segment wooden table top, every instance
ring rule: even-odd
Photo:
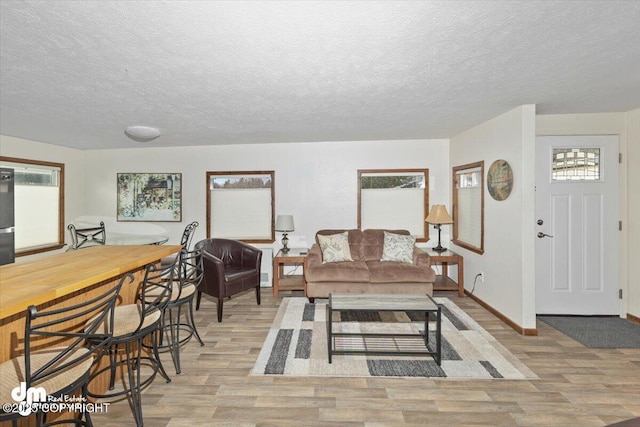
[[[38,305],[72,293],[108,279],[116,277],[177,252],[182,248],[178,245],[109,246],[105,245],[86,248],[34,259],[24,262],[0,266],[0,320],[25,311],[31,305]]]

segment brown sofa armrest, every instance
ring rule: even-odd
[[[431,267],[431,261],[429,256],[427,252],[418,247],[414,247],[413,259],[413,263],[415,266],[422,267]]]
[[[306,266],[311,268],[323,265],[322,264],[322,255],[321,250],[318,244],[314,243],[309,250],[307,255],[306,262],[307,262]]]

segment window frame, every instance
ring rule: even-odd
[[[15,254],[16,258],[60,249],[65,246],[64,237],[65,230],[64,201],[65,187],[64,189],[65,179],[65,167],[64,163],[60,163],[12,157],[0,156],[0,162],[6,162],[26,165],[45,166],[59,169],[58,186],[58,242],[45,246],[18,251],[16,250]]]
[[[206,171],[206,234],[207,238],[211,238],[212,213],[211,210],[211,190],[210,185],[212,177],[223,176],[231,176],[244,177],[248,175],[269,175],[271,182],[271,192],[270,201],[271,205],[270,216],[271,214],[270,222],[271,234],[270,238],[262,239],[237,239],[240,241],[247,243],[275,243],[275,171]]]
[[[409,174],[422,174],[424,178],[423,199],[423,211],[421,216],[423,227],[423,235],[416,238],[416,242],[424,243],[429,241],[429,225],[423,220],[427,217],[429,210],[429,168],[420,168],[416,169],[410,168],[412,169],[362,169],[358,170],[357,183],[358,190],[357,201],[357,228],[362,229],[362,179],[364,174],[394,174],[398,175]]]
[[[479,254],[484,254],[484,188],[485,184],[484,165],[484,161],[470,163],[463,165],[452,167],[452,208],[453,230],[453,237],[452,242],[456,245]],[[458,186],[457,177],[460,172],[467,170],[471,171],[480,168],[480,183],[479,187],[480,191],[480,245],[476,246],[461,239],[459,235],[459,231],[458,227],[460,219],[460,214],[458,196]]]

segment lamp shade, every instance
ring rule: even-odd
[[[433,205],[425,221],[431,224],[449,224],[453,223],[453,221],[444,205]]]
[[[294,220],[292,215],[278,215],[276,219],[275,230],[281,232],[287,232],[294,231]]]

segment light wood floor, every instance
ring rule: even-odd
[[[273,297],[270,289],[263,289],[261,306],[256,305],[254,292],[246,293],[225,302],[223,323],[216,322],[215,300],[203,298],[202,308],[195,314],[199,329],[206,345],[202,348],[194,339],[182,349],[182,374],[177,376],[167,355],[162,358],[173,382],[167,384],[159,376],[143,394],[145,427],[209,426],[465,426],[600,426],[640,416],[640,349],[600,350],[588,349],[541,322],[537,325],[540,336],[528,337],[519,335],[468,297],[458,298],[454,292],[437,292],[437,296],[449,297],[469,314],[539,376],[541,380],[461,380],[333,378],[288,378],[249,376],[281,300]],[[135,426],[127,401],[111,405],[107,414],[97,414],[92,418],[97,426]]]

